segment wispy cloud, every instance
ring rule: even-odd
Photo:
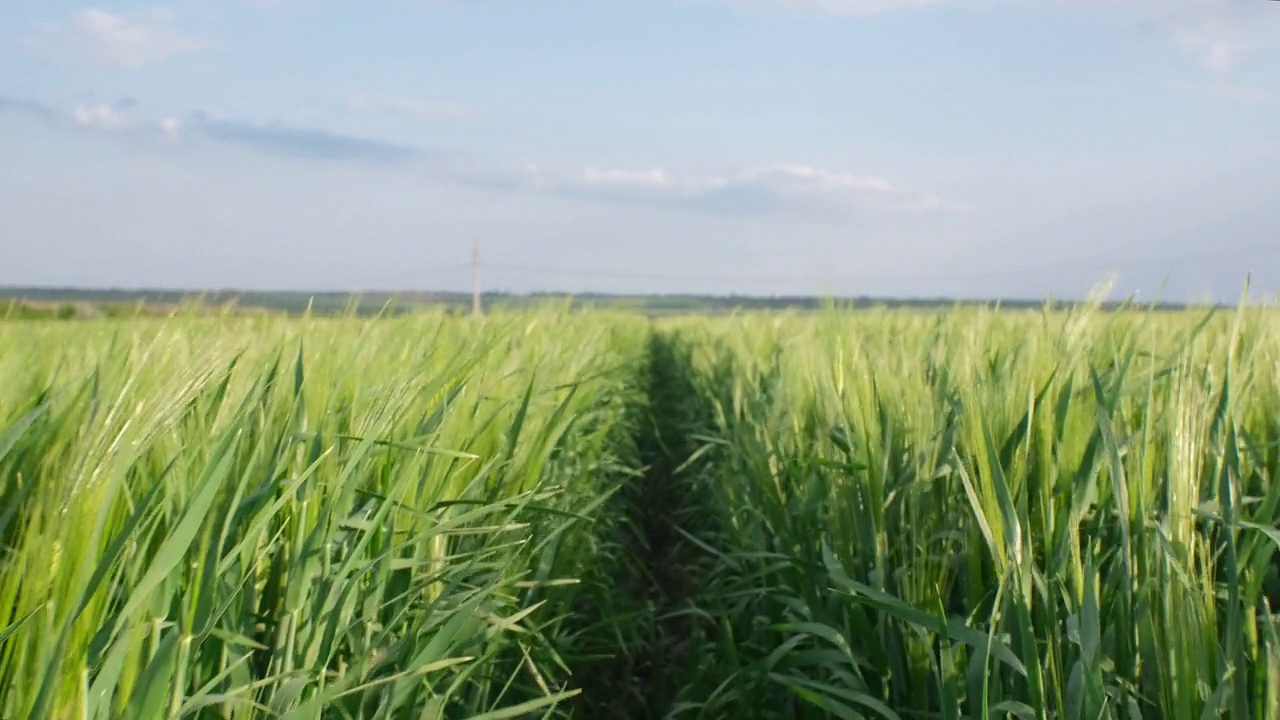
[[[58,129],[116,135],[158,143],[212,143],[233,146],[258,154],[298,160],[405,167],[444,183],[483,189],[540,193],[594,202],[674,208],[691,211],[739,216],[779,212],[828,212],[853,209],[916,213],[966,212],[970,208],[929,194],[907,190],[881,177],[833,171],[802,164],[783,164],[748,168],[716,174],[678,174],[659,168],[636,170],[589,167],[574,171],[559,171],[536,166],[516,167],[482,159],[425,150],[417,147],[322,130],[275,124],[260,124],[197,113],[182,119],[172,116],[152,120],[134,115],[131,102],[81,104],[65,112],[39,102],[0,97],[0,111],[38,117]]]
[[[132,101],[82,103],[69,110],[62,110],[41,102],[0,96],[0,113],[19,114],[36,117],[57,129],[127,135],[135,139],[173,142],[184,139],[235,146],[260,154],[295,159],[342,162],[357,162],[381,165],[406,163],[427,158],[429,154],[415,147],[321,130],[278,124],[259,124],[196,112],[183,119],[173,115],[157,118],[142,118],[130,113]]]
[[[1280,104],[1280,93],[1273,89],[1259,86],[1235,85],[1219,82],[1209,82],[1186,80],[1168,80],[1163,84],[1167,89],[1201,96],[1213,99],[1258,106],[1270,106]]]
[[[415,147],[314,129],[300,128],[283,125],[262,125],[196,114],[187,124],[191,131],[212,141],[239,146],[262,153],[298,159],[367,162],[379,164],[398,164],[422,158],[427,154]]]
[[[482,118],[482,113],[474,107],[461,102],[441,101],[404,95],[388,96],[358,94],[347,98],[345,106],[355,112],[369,114],[392,114],[423,120],[445,119],[459,121],[477,120]]]
[[[41,26],[28,38],[30,47],[40,53],[61,59],[67,58],[127,67],[139,67],[159,63],[175,57],[200,52],[211,46],[207,41],[179,30],[175,26],[176,16],[173,11],[162,9],[132,14],[116,14],[100,9],[90,8],[75,13],[69,21]]]
[[[1245,59],[1260,52],[1280,47],[1280,6],[1269,6],[1270,13],[1259,13],[1257,9],[1216,10],[1175,24],[1170,31],[1172,40],[1179,49],[1204,68],[1220,72],[1232,70]],[[1259,2],[1259,6],[1271,4]]]
[[[0,97],[0,114],[17,114],[37,119],[48,125],[57,129],[82,132],[95,132],[126,136],[139,140],[154,140],[175,141],[179,139],[183,123],[176,118],[168,117],[156,120],[135,117],[129,112],[134,102],[126,99],[115,102],[94,102],[80,103],[68,111],[31,99]]]
[[[883,178],[834,171],[797,164],[783,164],[710,175],[673,175],[660,168],[636,170],[587,168],[574,177],[540,182],[575,196],[612,202],[671,206],[718,213],[747,214],[793,209],[816,209],[854,205],[866,209],[915,212],[963,212],[969,209],[960,204],[946,202],[932,195],[905,190]]]
[[[4,96],[0,96],[0,114],[12,114],[25,116],[51,123],[58,119],[58,111],[49,105],[28,99]]]
[[[1123,4],[1111,0],[1050,0],[1042,4],[1136,18],[1162,26],[1170,42],[1194,62],[1207,69],[1221,72],[1229,70],[1256,53],[1280,47],[1280,4],[1258,0],[1247,2],[1239,0],[1126,0]],[[1028,4],[1027,0],[719,0],[739,7],[772,8],[798,12],[852,17],[867,16],[939,6],[991,7],[998,10]]]

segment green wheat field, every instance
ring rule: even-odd
[[[1267,309],[1159,311],[1081,307],[1048,310],[864,310],[651,319],[619,312],[516,311],[475,318],[426,313],[384,318],[208,315],[0,322],[0,718],[386,720],[537,718],[1055,718],[1280,718],[1280,316]]]

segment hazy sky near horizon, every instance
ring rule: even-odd
[[[467,289],[472,243],[481,244],[486,289],[931,296],[1079,297],[1114,271],[1114,297],[1233,300],[1250,274],[1255,292],[1280,292],[1280,3],[1273,0],[731,0],[172,0],[166,3],[11,0],[0,5],[0,284],[283,289]]]

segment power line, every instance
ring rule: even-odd
[[[346,282],[345,285],[363,285],[371,283],[377,283],[420,279],[425,276],[454,275],[471,267],[467,262],[448,266],[439,266],[411,271],[404,271],[393,274],[386,274],[375,276],[368,276]]]
[[[1014,268],[945,273],[904,273],[894,274],[878,273],[816,278],[812,276],[717,275],[650,273],[604,270],[577,269],[503,263],[490,263],[486,267],[493,272],[575,277],[651,280],[718,282],[797,283],[808,283],[817,279],[828,281],[865,283],[975,280],[1078,270],[1126,271],[1165,268],[1190,262],[1209,260],[1257,251],[1269,253],[1280,251],[1280,246],[1266,241],[1237,247],[1190,253],[1159,259],[1133,260],[1116,263],[1096,258],[1076,261],[1061,261]]]
[[[712,274],[643,272],[506,263],[485,263],[485,271],[501,276],[540,276],[685,282],[799,284],[821,282],[881,285],[887,283],[908,283],[982,280],[1086,270],[1121,271],[1168,268],[1192,262],[1199,262],[1257,252],[1270,255],[1280,250],[1280,243],[1262,241],[1239,246],[1208,250],[1165,257],[1111,262],[1099,257],[1054,261],[1012,268],[933,273],[861,273],[837,275],[716,275]],[[344,286],[373,290],[372,285],[411,280],[421,288],[425,279],[446,276],[456,277],[471,272],[474,311],[475,296],[481,292],[479,273],[479,248],[476,244],[470,263],[459,263],[357,277],[343,282]]]
[[[595,277],[625,279],[670,280],[713,281],[790,281],[803,279],[799,278],[762,277],[758,276],[727,276],[622,272],[615,271],[559,268],[540,266],[517,265],[502,263],[490,263],[487,267],[491,271],[578,277]]]

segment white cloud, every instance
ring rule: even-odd
[[[933,195],[905,190],[880,177],[832,171],[801,164],[783,164],[748,168],[731,173],[708,175],[673,175],[661,168],[641,170],[586,168],[581,173],[558,182],[544,177],[534,178],[533,185],[558,188],[569,193],[622,202],[681,205],[692,208],[725,211],[767,211],[783,206],[812,202],[844,204],[848,203],[885,210],[934,212],[964,212],[969,209],[961,204],[945,202]]]
[[[579,170],[551,169],[532,163],[519,168],[470,159],[456,159],[433,168],[439,179],[474,187],[498,190],[524,190],[607,203],[656,206],[729,215],[750,215],[786,211],[827,213],[853,210],[937,214],[969,214],[976,211],[969,205],[945,200],[933,194],[908,190],[877,176],[838,172],[801,164],[762,165],[718,174],[685,174],[671,172],[661,167],[631,168],[588,166]]]
[[[783,192],[801,192],[816,191],[862,193],[894,195],[902,192],[883,178],[828,171],[805,165],[781,165],[771,167],[750,169],[730,178],[717,178],[717,184],[746,183],[769,183]]]
[[[1223,72],[1233,69],[1242,61],[1256,53],[1280,46],[1280,6],[1272,6],[1272,12],[1264,15],[1241,11],[1231,13],[1215,12],[1176,24],[1170,31],[1171,38],[1177,47],[1206,69]]]
[[[1250,105],[1270,106],[1280,103],[1280,93],[1272,89],[1258,86],[1235,85],[1216,82],[1203,82],[1187,80],[1170,80],[1163,83],[1167,89],[1194,94],[1210,98]]]
[[[943,5],[976,7],[989,6],[1001,11],[1016,6],[1053,5],[1121,17],[1137,18],[1160,25],[1172,44],[1202,67],[1220,72],[1230,70],[1249,57],[1264,50],[1280,47],[1280,3],[1257,0],[1126,0],[1122,3],[1112,0],[719,0],[742,7],[772,7],[791,11],[839,16],[864,16]]]
[[[40,52],[59,57],[72,57],[102,64],[137,67],[159,63],[174,57],[199,52],[208,48],[209,44],[201,39],[184,33],[174,28],[175,13],[164,9],[128,15],[114,14],[104,10],[90,8],[78,12],[66,23],[43,26],[30,38],[30,45]]]
[[[672,187],[672,182],[664,170],[657,168],[642,171],[624,170],[617,169],[603,170],[588,166],[582,173],[581,181],[584,185],[593,187],[626,186],[657,188]]]
[[[347,108],[355,112],[396,114],[424,120],[445,119],[462,121],[479,119],[482,115],[477,109],[463,103],[431,100],[412,96],[384,96],[360,94],[349,97],[346,102]]]
[[[1160,27],[1170,42],[1189,59],[1204,69],[1222,73],[1232,70],[1257,54],[1280,47],[1280,3],[1257,0],[1131,0],[1123,5],[1123,13]],[[1107,13],[1119,13],[1119,6],[1109,0],[1057,0],[1062,3]]]
[[[872,176],[861,176],[824,170],[805,165],[790,164],[749,168],[734,173],[717,175],[673,177],[660,167],[647,170],[603,169],[589,167],[582,171],[580,181],[585,186],[662,188],[683,192],[693,193],[740,185],[768,185],[786,193],[818,191],[837,191],[893,194],[901,191],[884,179]]]
[[[132,139],[155,142],[174,143],[180,141],[185,122],[169,115],[158,120],[132,117],[126,110],[132,103],[128,100],[117,104],[105,103],[78,104],[69,114],[70,126],[81,130],[119,134]],[[50,120],[61,126],[67,127],[67,114],[51,110]]]
[[[164,140],[171,142],[175,142],[180,139],[183,126],[182,120],[172,117],[167,117],[160,120],[158,125]]]
[[[73,112],[73,118],[76,125],[81,128],[111,131],[120,131],[132,129],[136,124],[120,110],[110,104],[101,103],[93,105],[78,105]]]

